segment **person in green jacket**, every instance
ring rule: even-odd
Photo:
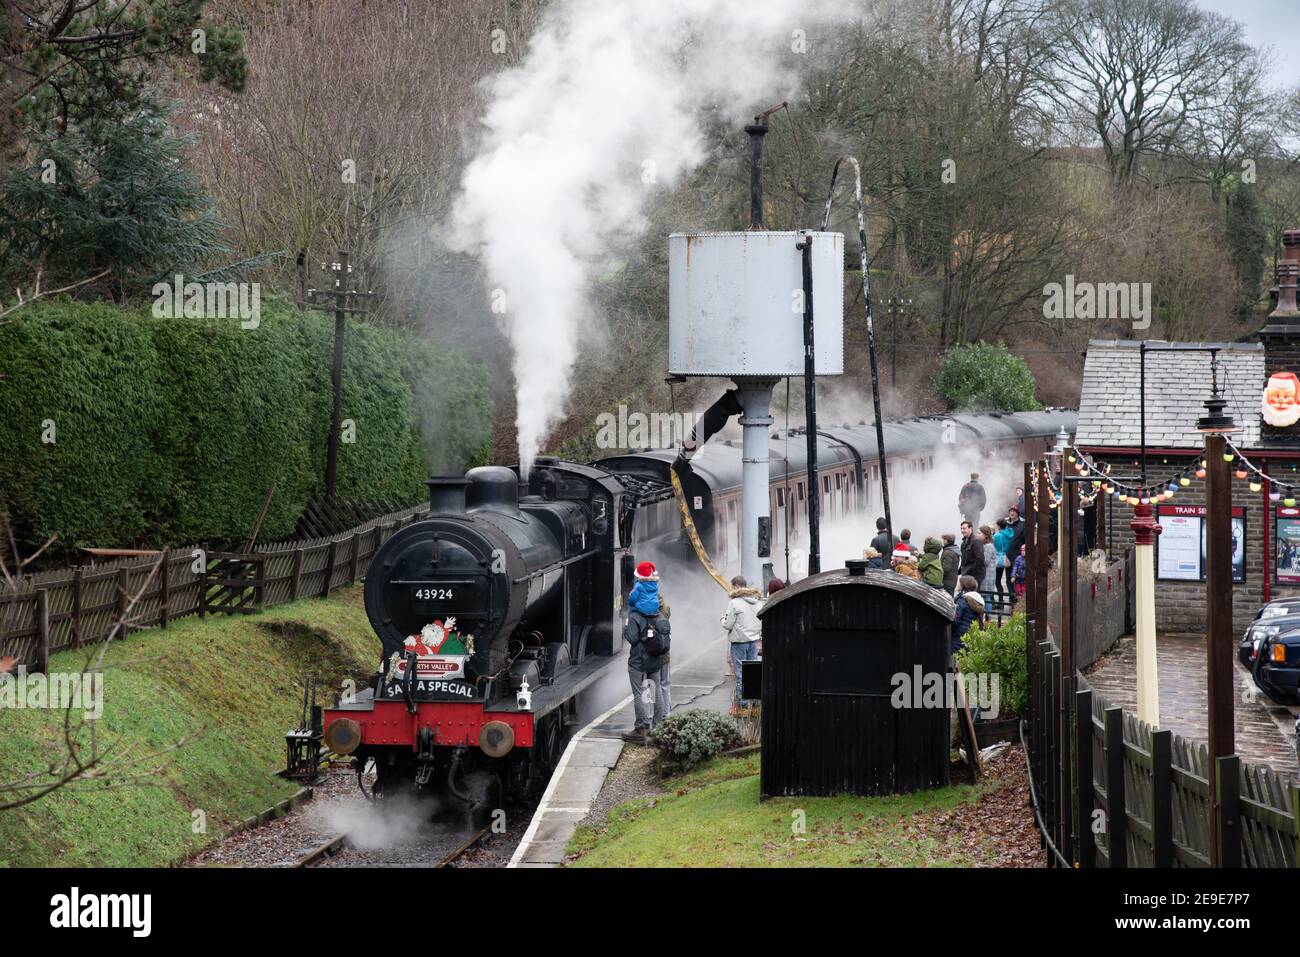
[[[925,538],[923,552],[918,562],[918,569],[924,582],[932,587],[940,589],[944,588],[944,571],[941,556],[942,544],[938,538],[932,536]]]

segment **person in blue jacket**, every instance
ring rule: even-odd
[[[984,600],[978,589],[978,582],[971,575],[963,575],[959,580],[959,590],[954,600],[955,610],[951,632],[950,649],[954,655],[965,646],[964,637],[973,625],[977,625],[982,628],[985,623],[985,607]]]

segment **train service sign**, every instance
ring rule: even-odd
[[[1300,421],[1300,379],[1293,372],[1272,373],[1263,394],[1261,405],[1261,415],[1266,424],[1277,427],[1288,427]]]
[[[1157,515],[1162,532],[1157,539],[1157,578],[1165,580],[1202,581],[1205,577],[1206,537],[1206,507],[1202,505],[1159,505]],[[1233,506],[1231,524],[1233,581],[1245,582],[1246,510],[1244,506]]]

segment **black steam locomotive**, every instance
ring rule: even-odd
[[[355,756],[359,773],[373,759],[377,775],[375,792],[425,791],[460,799],[479,822],[500,805],[503,787],[520,797],[544,784],[561,756],[565,722],[575,717],[577,696],[614,662],[623,642],[615,621],[624,594],[627,544],[637,494],[609,472],[541,456],[523,486],[514,470],[501,467],[472,468],[463,478],[430,479],[431,515],[396,532],[371,558],[364,589],[366,612],[383,645],[383,661],[368,690],[323,712],[324,744],[336,753]]]

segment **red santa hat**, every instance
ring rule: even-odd
[[[658,581],[659,578],[656,567],[652,562],[644,561],[637,565],[634,573],[636,580],[647,581]]]

